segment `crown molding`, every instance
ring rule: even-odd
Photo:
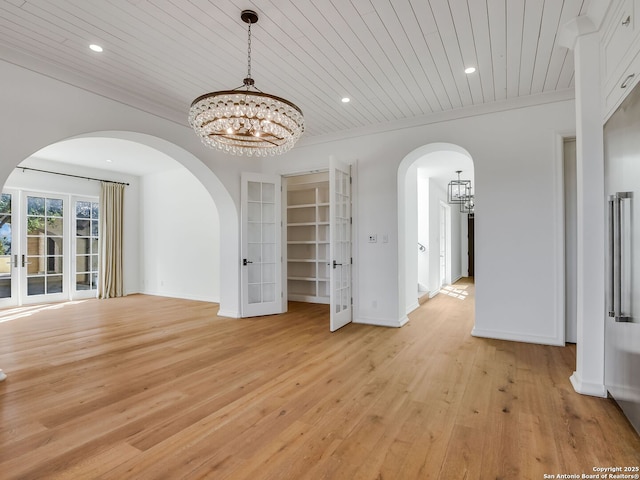
[[[410,118],[356,128],[344,132],[304,138],[304,136],[299,140],[295,148],[311,146],[364,136],[384,133],[418,127],[465,118],[547,104],[575,100],[574,88],[557,91],[532,95],[466,107]]]

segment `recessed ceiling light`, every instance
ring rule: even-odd
[[[348,97],[344,97],[341,99],[342,103],[348,103],[350,102],[350,98]]]
[[[112,160],[110,159],[106,159],[107,164],[108,163],[112,163]]]
[[[476,68],[474,67],[469,67],[465,69],[465,73],[468,74],[474,73],[476,70]]]
[[[89,47],[91,50],[98,53],[103,52],[103,48],[99,45],[95,44],[90,44]]]

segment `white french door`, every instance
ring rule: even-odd
[[[0,308],[29,304],[61,301],[78,298],[90,298],[96,295],[98,260],[98,199],[5,189],[0,196]]]
[[[279,176],[243,172],[241,190],[241,247],[242,265],[241,269],[242,317],[248,317],[282,313],[282,298],[281,213],[281,180]]]
[[[66,268],[68,251],[67,198],[57,195],[26,192],[23,196],[21,222],[21,251],[19,261],[21,277],[20,283],[21,303],[39,303],[53,301],[60,301],[68,299],[68,268]]]
[[[352,269],[351,258],[351,175],[350,166],[331,158],[330,165],[330,257],[331,262],[330,269],[330,330],[335,331],[352,321],[351,284]]]

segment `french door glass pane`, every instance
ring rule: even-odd
[[[46,198],[45,205],[46,203],[46,213],[47,217],[63,217],[63,199],[58,199]]]
[[[29,196],[27,200],[27,215],[44,215],[45,211],[45,199],[41,197],[33,197]]]
[[[47,251],[47,255],[63,255],[63,237],[48,237],[46,243]]]
[[[256,303],[273,302],[275,298],[276,285],[275,272],[275,246],[276,236],[275,213],[275,185],[271,183],[254,182],[250,181],[247,188],[248,196],[247,213],[248,217],[247,230],[248,239],[247,248],[249,260],[254,263],[248,264],[248,304]]]
[[[48,218],[46,226],[46,234],[50,236],[59,236],[63,235],[63,218]]]
[[[81,274],[77,274],[76,277],[76,290],[91,290],[91,275],[87,273],[83,273]]]
[[[90,219],[91,217],[91,202],[78,201],[76,204],[76,218],[86,218]]]
[[[42,276],[33,276],[27,278],[27,295],[30,296],[37,295],[41,295],[45,293],[45,278]]]
[[[63,274],[63,256],[46,256],[47,270],[47,275],[54,274]]]
[[[97,288],[98,257],[99,219],[99,209],[98,202],[82,201],[77,201],[75,205],[76,227],[76,260],[75,264],[76,278],[76,290],[93,290]]]
[[[336,209],[335,224],[333,227],[333,238],[335,246],[335,253],[337,265],[334,269],[335,276],[334,279],[335,314],[339,313],[348,309],[350,304],[350,222],[349,208],[350,196],[350,191],[349,176],[340,170],[336,171],[335,194],[334,200]]]
[[[64,253],[64,200],[42,196],[27,196],[27,216],[26,220],[27,240],[27,265],[27,296],[58,293],[63,293]]]
[[[63,289],[63,275],[56,275],[52,276],[47,276],[47,294],[62,293]]]
[[[86,238],[77,238],[76,241],[76,254],[79,255],[90,254],[91,252],[91,244],[90,239]]]
[[[12,254],[12,195],[4,193],[0,195],[0,298],[10,298],[12,294],[12,266],[11,262]]]

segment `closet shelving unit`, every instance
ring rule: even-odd
[[[329,303],[330,288],[329,269],[329,185],[327,173],[317,173],[287,178],[287,279],[289,300],[317,303]]]

